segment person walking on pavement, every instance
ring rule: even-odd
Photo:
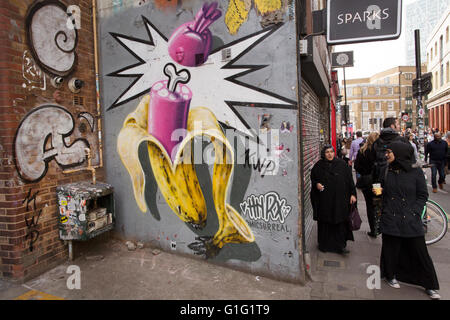
[[[419,159],[418,151],[417,150],[417,146],[414,141],[414,137],[412,133],[409,133],[405,136],[413,148],[414,150],[414,162],[417,162]]]
[[[351,137],[346,139],[344,139],[343,146],[343,150],[342,155],[343,153],[343,160],[348,164],[346,165],[350,165],[350,152],[352,141]]]
[[[428,155],[429,153],[429,164],[431,165],[432,183],[433,192],[436,193],[437,191],[437,185],[436,180],[437,172],[439,172],[439,178],[438,182],[440,189],[443,189],[443,185],[445,181],[445,168],[444,170],[448,150],[448,146],[447,142],[442,140],[442,135],[439,132],[435,133],[433,141],[429,142],[426,147],[425,154]]]
[[[446,176],[450,171],[450,131],[447,131],[446,137],[446,141],[448,146],[446,159],[447,163],[445,169],[446,169],[445,172]],[[445,185],[445,180],[444,183]]]
[[[353,163],[357,156],[358,152],[360,148],[360,144],[365,140],[362,137],[362,133],[361,131],[357,131],[356,134],[357,139],[353,141],[352,141],[350,149],[349,160],[349,164],[351,167]]]
[[[349,224],[351,203],[352,205],[357,201],[356,194],[356,189],[353,181],[351,169],[344,160],[335,157],[335,153],[332,145],[326,145],[321,152],[321,159],[314,166],[311,172],[311,183],[312,187],[310,196],[313,209],[313,219],[318,222],[318,240],[319,250],[323,252],[333,252],[343,254],[350,252],[346,248],[346,244],[347,240],[355,241]]]
[[[425,178],[422,169],[413,166],[413,150],[411,145],[397,141],[390,144],[386,152],[388,166],[383,168],[381,181],[382,189],[383,208],[380,223],[380,230],[382,234],[382,246],[380,262],[381,276],[385,278],[389,285],[394,288],[400,288],[399,281],[424,287],[427,294],[431,299],[440,299],[439,291],[439,284],[432,260],[428,253],[425,241],[423,224],[421,218],[422,211],[428,198],[428,193]]]
[[[356,187],[361,189],[365,200],[366,205],[366,209],[370,230],[371,231],[367,233],[370,237],[377,238],[377,233],[375,211],[373,200],[374,196],[372,192],[372,178],[373,166],[375,161],[374,154],[372,150],[374,142],[378,139],[379,133],[375,132],[369,133],[369,135],[365,143],[358,152],[354,165],[355,170],[360,176],[357,180]]]
[[[390,117],[392,118],[386,118],[383,122],[383,128],[380,133],[379,138],[375,142],[373,146],[372,151],[374,154],[375,161],[373,174],[374,184],[380,182],[380,171],[386,164],[385,152],[391,142],[400,141],[405,143],[409,145],[409,142],[403,137],[399,134],[400,128],[398,121],[398,119]]]

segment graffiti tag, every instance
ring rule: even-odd
[[[29,205],[32,201],[33,205],[33,216],[28,220],[25,216],[25,221],[27,228],[27,233],[25,239],[30,241],[29,249],[32,253],[34,244],[37,242],[40,234],[38,230],[38,222],[43,209],[37,210],[36,203],[36,197],[39,191],[31,195],[31,188],[22,203],[22,204],[26,202],[26,208],[28,212],[30,210]]]
[[[44,105],[34,109],[24,117],[17,130],[14,145],[16,167],[20,177],[24,180],[30,182],[36,182],[42,179],[45,175],[48,169],[48,163],[53,159],[63,168],[71,167],[81,165],[85,160],[85,153],[84,149],[90,147],[89,142],[84,139],[77,139],[70,144],[70,137],[74,131],[75,121],[71,113],[61,106],[55,105]]]
[[[263,220],[266,222],[270,221],[275,222],[284,223],[291,211],[292,207],[288,205],[286,199],[282,199],[276,192],[269,192],[265,194],[257,196],[251,194],[244,202],[239,205],[244,215],[252,220]]]

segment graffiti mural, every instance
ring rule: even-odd
[[[177,71],[175,65],[168,63],[164,68],[164,73],[169,79],[159,81],[153,84],[148,99],[144,98],[136,111],[126,119],[118,140],[118,150],[122,160],[133,180],[134,194],[142,211],[146,211],[147,208],[143,199],[143,188],[145,183],[137,154],[139,144],[143,141],[148,141],[148,151],[153,172],[162,194],[174,213],[182,220],[190,224],[195,228],[204,228],[207,219],[206,205],[193,163],[187,154],[191,153],[189,142],[197,136],[208,136],[214,145],[215,161],[212,181],[215,207],[219,220],[219,228],[215,235],[204,242],[204,250],[197,250],[209,257],[214,255],[227,243],[242,243],[254,241],[254,235],[236,210],[226,202],[226,195],[233,166],[233,150],[224,136],[215,116],[208,108],[200,107],[190,110],[193,93],[186,84],[191,78],[189,71],[184,69]],[[168,49],[170,56],[180,64],[186,66],[199,66],[205,62],[211,48],[211,34],[207,27],[222,15],[217,9],[217,3],[205,4],[196,16],[195,21],[186,23],[176,30],[169,41]],[[187,134],[180,143],[172,138],[173,131],[180,129],[187,130]],[[195,130],[195,122],[202,124],[200,130]]]
[[[229,3],[225,18],[225,22],[231,35],[236,34],[243,23],[247,21],[249,13],[253,5],[257,13],[262,16],[261,25],[264,27],[273,24],[283,22],[283,16],[284,12],[283,8],[287,7],[287,0],[230,0]]]
[[[124,233],[152,241],[167,249],[201,256],[214,261],[238,264],[254,263],[255,267],[274,273],[283,268],[298,268],[298,256],[295,255],[298,223],[297,163],[296,100],[295,87],[296,73],[289,74],[293,68],[280,63],[276,56],[287,56],[285,46],[292,38],[285,40],[286,30],[295,30],[295,24],[278,24],[263,28],[259,21],[249,20],[241,37],[230,35],[226,22],[227,1],[213,2],[195,0],[186,5],[187,1],[178,1],[177,10],[162,10],[153,2],[141,2],[141,8],[124,8],[110,16],[108,10],[101,12],[103,85],[102,96],[105,108],[105,131],[117,150],[115,154],[107,153],[111,183],[124,185],[118,191],[118,226]],[[270,217],[269,221],[253,218],[248,214],[251,204],[245,205],[251,195],[266,195],[265,215]],[[129,19],[141,22],[124,26],[122,22]],[[280,235],[267,235],[265,227]],[[134,207],[139,214],[130,213],[129,207]],[[291,41],[294,55],[295,60],[295,41]],[[276,246],[284,246],[282,250],[276,250]]]
[[[26,19],[26,32],[28,45],[31,51],[32,56],[41,69],[49,73],[60,76],[67,76],[73,71],[77,60],[75,50],[77,46],[78,38],[77,30],[70,24],[71,28],[68,27],[68,20],[72,24],[72,20],[67,13],[67,7],[59,1],[50,0],[38,1],[29,7]]]
[[[14,143],[14,148],[16,167],[20,177],[25,181],[30,182],[36,182],[41,180],[47,172],[50,161],[55,160],[58,165],[65,168],[81,165],[85,160],[85,153],[84,149],[91,147],[87,139],[80,138],[70,142],[72,134],[75,128],[75,121],[71,113],[62,106],[54,105],[41,105],[34,109],[27,114],[21,122],[16,132]]]
[[[252,86],[236,79],[265,67],[261,65],[239,65],[235,64],[238,60],[255,46],[276,31],[280,26],[276,26],[261,31],[211,51],[208,59],[201,68],[193,67],[185,67],[191,76],[190,86],[196,89],[196,94],[192,96],[191,106],[208,106],[215,115],[218,121],[226,124],[249,136],[253,136],[249,125],[239,114],[235,107],[241,105],[250,105],[257,106],[269,104],[274,107],[281,106],[285,108],[296,108],[296,102],[273,93]],[[125,49],[138,59],[138,63],[108,74],[113,77],[131,77],[135,79],[131,84],[116,100],[108,109],[108,111],[123,105],[132,100],[149,92],[152,85],[158,82],[162,71],[167,64],[174,62],[169,54],[169,42],[151,23],[147,18],[142,17],[150,40],[143,40],[115,33],[110,33]],[[222,61],[222,51],[226,49],[230,49],[232,56],[231,61]],[[199,40],[199,50],[205,50],[205,42]],[[222,89],[211,92],[210,88],[222,87]],[[178,59],[176,51],[180,48],[175,46],[174,53],[175,58]],[[208,85],[204,85],[203,79],[208,79]],[[203,38],[200,34],[198,38]],[[182,56],[180,51],[178,56]]]

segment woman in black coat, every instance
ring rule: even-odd
[[[370,230],[367,234],[371,237],[376,238],[377,236],[376,216],[374,198],[372,191],[372,185],[373,179],[372,177],[374,164],[376,159],[373,150],[373,145],[380,135],[376,132],[371,132],[368,137],[367,140],[358,152],[354,165],[355,170],[360,176],[357,182],[357,188],[361,189],[366,203],[366,209]]]
[[[356,202],[356,191],[352,176],[351,169],[344,160],[335,157],[335,153],[332,145],[327,145],[322,149],[321,158],[314,166],[311,172],[311,200],[313,208],[314,220],[318,222],[318,238],[319,250],[325,252],[347,253],[346,244],[347,240],[354,240],[352,232],[349,225],[350,204]]]
[[[425,178],[422,169],[413,167],[414,152],[411,145],[400,142],[392,142],[386,153],[388,165],[382,171],[381,180],[383,191],[383,208],[380,223],[380,230],[382,234],[382,249],[380,263],[382,276],[386,278],[389,285],[395,288],[400,288],[397,280],[424,287],[432,300],[441,298],[436,291],[440,288],[431,257],[428,253],[424,236],[424,229],[421,218],[421,214],[428,198],[428,193]]]

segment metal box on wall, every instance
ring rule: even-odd
[[[57,194],[59,213],[58,217],[59,221],[59,234],[61,240],[88,240],[100,234],[113,229],[115,222],[113,186],[105,183],[96,183],[95,185],[89,182],[81,182],[58,186],[56,190]]]

